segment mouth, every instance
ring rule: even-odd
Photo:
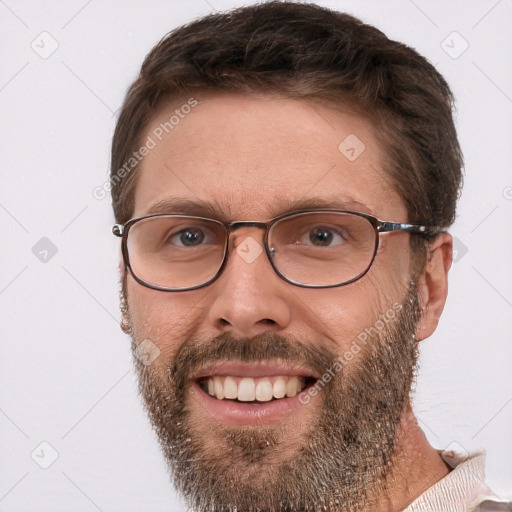
[[[209,395],[219,400],[229,400],[237,402],[252,403],[262,403],[294,397],[310,386],[314,385],[316,379],[312,377],[302,376],[291,376],[283,375],[259,377],[255,378],[242,376],[224,375],[217,375],[199,378],[197,382],[200,388]]]
[[[293,411],[310,402],[301,399],[310,387],[314,386],[319,376],[303,368],[293,365],[254,363],[226,363],[215,363],[204,368],[192,377],[194,392],[201,404],[211,415],[224,423],[245,424],[250,424],[281,420],[290,415]]]

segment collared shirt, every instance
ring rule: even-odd
[[[424,492],[402,512],[470,512],[475,510],[482,501],[498,498],[485,484],[485,451],[481,450],[468,455],[454,452],[438,451],[450,466],[454,469],[447,475]]]

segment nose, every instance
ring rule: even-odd
[[[289,284],[284,281],[275,273],[265,252],[262,231],[254,228],[242,228],[231,234],[226,264],[221,275],[212,285],[213,300],[209,312],[209,323],[221,332],[229,332],[234,335],[242,337],[254,336],[265,331],[278,331],[285,328],[289,325],[291,317]]]

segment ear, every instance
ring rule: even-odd
[[[118,263],[118,272],[121,280],[123,280],[125,277],[126,269],[123,261],[122,256],[121,256]]]
[[[118,248],[118,274],[121,281],[125,279],[126,268],[124,263],[124,259],[122,249],[122,245],[123,244],[119,243]]]
[[[123,261],[122,256],[118,264],[119,280],[119,303],[121,315],[120,324],[121,329],[125,334],[132,335],[133,333],[129,311],[126,284],[127,271]]]
[[[448,275],[452,262],[453,240],[451,234],[444,232],[437,236],[433,242],[431,242],[427,249],[428,253],[425,268],[418,280],[418,288],[419,300],[421,308],[421,317],[416,330],[416,340],[420,341],[429,337],[436,329],[447,298],[448,290]]]

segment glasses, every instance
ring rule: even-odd
[[[122,252],[125,266],[137,282],[150,288],[163,291],[185,291],[204,287],[218,278],[226,264],[231,232],[245,226],[264,228],[264,250],[275,272],[287,282],[297,286],[312,288],[327,288],[349,284],[363,277],[370,269],[377,253],[380,233],[402,231],[426,237],[438,235],[441,229],[417,225],[383,221],[373,216],[359,212],[332,210],[312,210],[285,214],[267,222],[239,221],[228,223],[203,217],[174,214],[155,214],[133,219],[124,224],[115,224],[112,229],[114,235],[122,238]],[[262,250],[254,245],[251,251]]]

